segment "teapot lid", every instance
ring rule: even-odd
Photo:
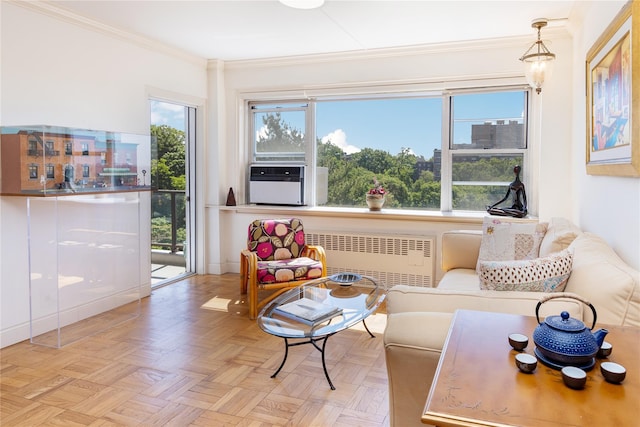
[[[585,326],[583,322],[575,318],[571,318],[569,313],[567,311],[563,311],[559,316],[549,316],[545,318],[545,323],[552,328],[564,331],[573,332],[578,332],[584,330]]]

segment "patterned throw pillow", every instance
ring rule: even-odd
[[[483,223],[483,233],[476,271],[480,273],[480,263],[483,261],[497,261],[528,260],[538,258],[540,245],[547,231],[548,223],[524,222],[511,221],[492,217],[485,217]]]
[[[485,290],[514,291],[557,292],[563,292],[571,273],[573,262],[573,253],[567,249],[548,256],[532,260],[512,261],[484,261],[480,263],[480,288]]]

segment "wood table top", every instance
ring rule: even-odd
[[[594,368],[588,371],[586,387],[580,391],[564,386],[560,371],[546,366],[538,360],[537,370],[530,374],[520,372],[515,364],[516,351],[508,344],[509,333],[520,333],[529,337],[529,343],[523,352],[533,355],[534,345],[532,336],[537,324],[535,317],[465,310],[458,310],[454,317],[422,416],[422,422],[439,426],[607,426],[639,426],[640,419],[640,328],[598,325],[609,330],[605,340],[612,344],[613,350],[608,359],[597,359]],[[619,384],[612,384],[605,381],[600,371],[600,364],[606,361],[616,362],[624,366],[627,372],[625,380]]]

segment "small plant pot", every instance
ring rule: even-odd
[[[366,199],[367,207],[368,205],[370,211],[380,211],[382,208],[385,202],[385,197],[383,196],[372,194],[368,194],[366,195]]]

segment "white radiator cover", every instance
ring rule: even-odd
[[[435,236],[372,235],[366,234],[340,234],[333,232],[306,232],[306,244],[322,246],[325,250],[327,259],[327,276],[341,272],[351,272],[372,277],[378,280],[380,284],[387,288],[397,284],[425,287],[433,287],[435,272],[435,259],[434,255],[435,243]]]

